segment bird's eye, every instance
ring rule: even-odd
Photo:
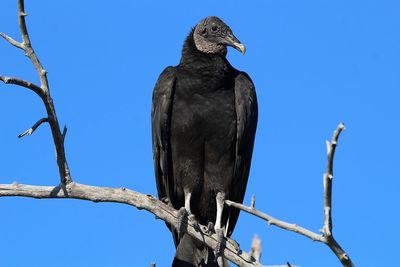
[[[214,27],[213,25],[211,29],[213,29],[211,30],[215,32],[216,30],[217,32],[218,27],[214,25]]]
[[[201,30],[201,34],[205,34],[206,32],[206,28],[204,28]]]

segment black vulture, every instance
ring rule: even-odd
[[[231,235],[237,221],[239,213],[237,209],[224,206],[224,200],[229,199],[236,202],[243,202],[249,173],[258,116],[257,99],[254,85],[247,74],[232,67],[226,58],[228,45],[245,54],[245,47],[234,35],[229,27],[219,17],[211,16],[200,21],[185,40],[179,65],[166,68],[160,75],[154,89],[152,102],[152,138],[157,189],[159,198],[190,217],[205,225],[214,224],[214,229],[222,237]],[[178,229],[169,226],[173,234],[177,252],[172,266],[221,266],[215,260],[213,251],[186,235],[181,236]]]

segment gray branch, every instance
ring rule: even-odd
[[[23,41],[20,43],[3,33],[0,34],[4,39],[13,45],[23,50],[34,66],[40,80],[40,87],[30,82],[15,78],[0,76],[0,79],[6,84],[13,84],[28,88],[35,92],[41,99],[46,109],[48,121],[50,126],[56,151],[56,157],[61,183],[64,186],[72,181],[65,153],[64,144],[64,137],[62,132],[61,132],[53,101],[50,95],[50,91],[47,76],[47,72],[43,67],[32,46],[28,32],[25,19],[26,15],[24,5],[24,0],[18,0],[18,18],[20,31]]]
[[[323,236],[315,233],[294,223],[289,223],[275,218],[256,209],[251,207],[252,206],[245,206],[245,205],[228,200],[225,201],[228,206],[231,206],[256,216],[268,222],[269,225],[274,225],[280,228],[297,233],[298,233],[307,237],[315,241],[318,241],[323,242]]]
[[[334,133],[331,142],[326,141],[327,151],[327,164],[326,171],[323,176],[324,192],[324,223],[322,233],[323,231],[324,236],[328,237],[332,235],[332,218],[331,214],[332,204],[332,191],[333,169],[333,161],[335,153],[338,140],[340,134],[345,128],[344,124],[340,123]]]
[[[0,76],[0,80],[4,82],[6,84],[12,84],[27,88],[31,90],[41,97],[44,96],[42,88],[36,85],[31,82],[17,78],[13,77]]]
[[[275,218],[269,215],[255,209],[254,206],[255,199],[253,196],[251,206],[248,206],[228,200],[225,201],[228,206],[231,206],[256,216],[268,222],[268,224],[276,226],[280,228],[300,234],[309,238],[314,241],[322,242],[328,246],[333,251],[344,267],[354,267],[353,263],[348,255],[341,247],[334,238],[332,232],[331,202],[332,194],[333,163],[335,151],[340,134],[345,128],[343,123],[340,123],[334,132],[331,142],[327,141],[327,167],[324,176],[324,219],[323,234],[318,234],[296,224],[286,222]]]
[[[18,18],[20,30],[23,42],[22,41],[22,46],[26,56],[30,59],[34,66],[39,76],[41,84],[41,87],[46,91],[44,92],[48,93],[49,87],[47,77],[47,73],[40,62],[31,44],[31,43],[27,28],[25,18],[27,15],[25,12],[24,4],[24,0],[18,0]]]
[[[345,128],[344,124],[340,123],[334,132],[331,142],[326,141],[327,149],[327,164],[326,171],[323,178],[324,190],[324,225],[322,231],[324,238],[324,243],[328,245],[331,250],[333,251],[344,267],[354,267],[354,265],[347,253],[342,249],[338,242],[334,239],[332,231],[332,217],[331,213],[332,209],[332,192],[333,170],[333,162],[336,149],[338,142],[339,137],[341,133]]]
[[[255,235],[253,238],[252,244],[251,247],[249,254],[250,256],[254,258],[256,262],[260,262],[261,256],[262,247],[261,246],[261,239],[257,236],[259,235]]]
[[[43,118],[39,120],[33,125],[33,126],[19,135],[18,134],[18,138],[21,138],[27,135],[29,135],[33,134],[33,133],[41,124],[45,122],[49,122],[49,119],[47,118]]]
[[[14,40],[14,39],[7,35],[1,32],[0,31],[0,36],[3,38],[12,45],[20,49],[24,49],[24,48],[23,44]]]
[[[11,184],[0,184],[0,197],[11,196],[15,196],[36,198],[40,199],[45,198],[66,198],[86,200],[96,202],[113,202],[125,204],[133,206],[141,210],[143,209],[152,213],[158,218],[172,225],[176,225],[178,215],[178,211],[170,207],[151,195],[147,195],[124,188],[120,188],[100,187],[80,184],[72,182],[63,187],[61,186],[41,186],[27,185],[15,183]],[[240,249],[236,241],[229,238],[223,244],[223,254],[227,259],[240,266],[247,267],[267,267],[258,263],[248,254]],[[207,227],[200,224],[200,229],[189,220],[185,219],[183,223],[182,229],[187,233],[198,240],[203,242],[211,248],[217,247],[218,237],[216,234],[207,234]],[[278,265],[268,267],[279,267]]]

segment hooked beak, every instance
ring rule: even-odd
[[[239,51],[243,54],[245,54],[246,50],[245,46],[231,33],[229,33],[226,37],[225,39],[228,45],[234,48]]]

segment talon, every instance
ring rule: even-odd
[[[235,250],[238,252],[240,251],[240,245],[237,241],[233,240],[231,240],[233,244]]]
[[[176,229],[178,237],[179,240],[182,236],[183,231],[182,231],[183,226],[183,222],[186,216],[187,216],[187,212],[185,208],[183,207],[178,210],[178,215],[176,221]]]
[[[161,202],[163,202],[165,204],[170,205],[170,201],[168,197],[163,197],[162,199],[161,197]]]
[[[195,216],[193,214],[189,214],[188,217],[189,220],[192,221],[196,221]]]
[[[179,240],[183,235],[183,222],[186,216],[188,216],[189,218],[187,219],[190,219],[191,212],[190,205],[191,194],[190,192],[185,190],[185,205],[179,209],[177,218],[176,227],[177,234]],[[194,218],[194,214],[193,217],[191,218]]]
[[[200,229],[201,231],[200,226],[194,215],[195,214],[189,214],[188,216],[188,220],[192,223],[194,228],[195,228],[196,231],[200,231]]]
[[[209,222],[207,226],[207,228],[205,232],[206,234],[211,235],[213,232],[214,234],[214,224],[211,222]]]
[[[224,233],[223,229],[215,229],[217,236],[217,245],[214,250],[215,258],[216,262],[218,259],[222,254],[222,249],[224,241]]]

